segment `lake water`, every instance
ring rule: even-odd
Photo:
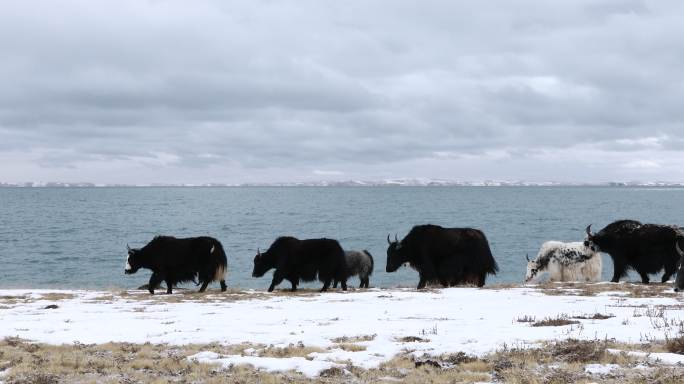
[[[259,279],[251,278],[252,260],[258,247],[265,250],[278,235],[291,235],[301,238],[329,237],[338,239],[345,249],[367,249],[375,256],[375,272],[371,279],[371,287],[414,286],[418,280],[417,273],[407,267],[389,275],[384,271],[388,233],[404,236],[414,224],[430,223],[454,227],[474,227],[484,230],[501,271],[487,283],[521,282],[525,272],[525,255],[534,256],[542,242],[549,240],[577,241],[584,239],[584,228],[592,222],[596,231],[616,219],[629,218],[655,223],[684,224],[684,189],[668,188],[532,187],[301,187],[172,188],[0,188],[0,288],[133,288],[147,282],[150,273],[143,270],[128,276],[123,274],[127,244],[140,248],[159,233],[178,237],[208,235],[220,239],[227,253],[229,265],[228,287],[265,289],[269,285],[271,273]],[[604,254],[604,279],[608,280],[613,272],[610,258]],[[358,278],[352,278],[351,285],[358,286]]]

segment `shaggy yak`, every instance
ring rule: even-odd
[[[254,259],[253,277],[261,277],[269,270],[275,268],[271,284],[268,291],[272,292],[276,286],[286,279],[291,282],[291,291],[295,292],[300,281],[313,281],[317,278],[324,284],[320,292],[326,291],[333,280],[340,280],[343,291],[347,289],[346,281],[347,276],[344,251],[336,240],[326,238],[302,240],[287,236],[277,238],[265,253],[258,252]]]
[[[125,270],[125,274],[132,274],[142,267],[153,271],[148,284],[149,293],[154,294],[154,290],[163,280],[167,286],[167,294],[171,294],[174,286],[179,283],[192,281],[201,286],[199,292],[204,292],[210,282],[219,280],[222,292],[226,290],[225,276],[227,269],[227,258],[221,243],[217,240],[211,237],[178,238],[167,236],[157,236],[141,249],[132,249],[128,247],[128,255]]]
[[[527,256],[527,270],[525,282],[531,281],[546,272],[549,274],[549,281],[587,281],[594,282],[600,280],[602,268],[602,262],[600,254],[587,247],[581,242],[576,242],[566,243],[555,241],[548,241],[543,244],[540,249],[536,258],[530,261]]]
[[[591,224],[586,229],[587,236],[584,245],[597,252],[603,252],[609,254],[613,260],[614,266],[614,272],[611,282],[618,282],[621,277],[625,276],[630,267],[638,272],[644,284],[649,284],[649,274],[654,274],[663,269],[665,270],[661,280],[664,284],[676,271],[680,257],[676,250],[676,241],[680,233],[679,228],[667,225],[645,224],[632,220],[620,220],[610,224],[595,234],[591,232]]]
[[[482,231],[469,228],[445,228],[435,225],[420,225],[414,227],[400,242],[395,235],[395,241],[391,242],[388,235],[387,263],[386,272],[394,272],[403,264],[408,262],[411,267],[418,271],[420,279],[417,288],[422,289],[429,283],[439,283],[444,287],[466,283],[472,283],[480,287],[484,286],[487,273],[495,275],[498,270],[497,264],[492,255],[487,239]]]
[[[360,279],[360,284],[359,288],[369,288],[369,276],[373,273],[374,263],[373,257],[371,255],[366,249],[362,251],[345,251],[345,256],[347,271],[347,278],[358,275]],[[338,280],[336,279],[333,284],[333,288],[337,288]]]

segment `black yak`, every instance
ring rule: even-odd
[[[664,284],[676,272],[678,262],[680,257],[676,250],[676,241],[680,231],[676,226],[649,224],[643,224],[634,220],[619,220],[610,224],[594,235],[591,231],[591,224],[586,229],[586,238],[584,244],[595,251],[610,254],[614,264],[614,272],[611,282],[618,282],[627,272],[630,267],[638,272],[644,285],[649,283],[649,274],[657,273],[664,268],[664,273],[661,280]]]
[[[391,242],[388,235],[387,263],[386,272],[394,272],[403,264],[408,262],[411,267],[418,271],[420,278],[417,289],[423,288],[429,283],[440,283],[445,287],[465,283],[473,283],[480,287],[484,286],[487,273],[495,275],[498,270],[497,264],[492,255],[487,239],[482,231],[469,228],[445,228],[435,225],[421,225],[413,227],[403,240]]]
[[[354,276],[359,276],[360,280],[360,284],[359,288],[369,288],[369,276],[372,275],[374,267],[374,261],[372,255],[366,250],[361,251],[345,251],[345,256],[347,272],[347,278]],[[336,278],[333,285],[333,289],[337,287],[338,281]]]
[[[313,281],[317,278],[324,284],[320,292],[326,291],[334,279],[340,280],[343,291],[347,289],[345,260],[344,251],[336,240],[326,238],[302,240],[287,236],[277,238],[265,253],[258,252],[254,259],[253,277],[262,277],[269,269],[276,268],[268,291],[272,292],[277,285],[281,283],[283,279],[287,279],[292,285],[291,291],[295,292],[300,281]]]
[[[167,236],[157,236],[141,249],[132,249],[128,246],[128,256],[125,270],[125,274],[132,274],[142,267],[153,271],[148,284],[149,293],[154,294],[154,290],[163,280],[167,285],[167,294],[171,294],[174,286],[179,283],[191,281],[201,284],[200,292],[204,292],[210,282],[218,280],[221,286],[221,292],[226,290],[225,276],[227,269],[227,258],[221,243],[216,239],[209,237],[179,238]]]

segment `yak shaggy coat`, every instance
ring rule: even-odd
[[[602,260],[600,254],[591,250],[581,242],[566,243],[555,241],[548,241],[543,244],[540,249],[537,256],[534,260],[528,260],[526,282],[533,280],[545,272],[549,273],[549,281],[569,282],[570,281],[580,281],[595,282],[600,280],[602,269]]]
[[[434,225],[421,225],[413,227],[403,240],[390,242],[388,235],[387,263],[386,272],[393,272],[406,262],[419,273],[420,279],[418,289],[424,288],[429,282],[437,282],[446,287],[466,283],[472,283],[480,287],[484,286],[487,274],[496,274],[498,267],[493,257],[486,237],[482,231],[470,228],[445,228]]]
[[[269,270],[275,268],[271,285],[268,290],[270,292],[286,278],[291,284],[291,290],[295,292],[300,281],[313,281],[317,278],[324,283],[321,292],[326,291],[334,279],[340,280],[343,291],[347,288],[346,284],[347,276],[344,251],[336,240],[326,238],[302,240],[287,236],[277,238],[265,253],[258,252],[254,259],[253,277],[261,277]]]
[[[347,271],[347,277],[359,276],[360,282],[359,288],[369,288],[369,276],[372,275],[374,267],[374,261],[372,255],[366,250],[361,251],[345,251],[345,255]],[[334,280],[333,288],[337,288],[338,280]]]
[[[179,283],[191,281],[201,284],[200,292],[204,292],[210,282],[219,280],[222,292],[226,290],[225,277],[227,269],[227,258],[221,243],[217,240],[211,237],[178,238],[167,236],[157,236],[141,249],[128,249],[128,257],[125,270],[125,274],[132,274],[142,267],[153,271],[148,284],[149,293],[153,294],[155,288],[163,281],[167,284],[167,294],[172,294],[172,287]]]
[[[586,228],[587,237],[584,244],[595,251],[609,254],[613,260],[614,266],[614,273],[611,281],[616,282],[627,273],[628,269],[632,268],[638,272],[644,284],[649,284],[649,275],[665,269],[661,282],[666,282],[676,271],[680,257],[676,250],[676,242],[680,234],[680,229],[674,226],[651,224],[645,224],[632,220],[620,220],[610,224],[595,234],[591,234],[591,225]]]

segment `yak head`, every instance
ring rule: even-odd
[[[601,248],[599,244],[599,242],[603,243],[602,238],[591,232],[591,225],[590,225],[586,228],[585,233],[586,231],[586,237],[584,243],[583,243],[585,247],[589,248],[591,251],[596,252],[601,252]]]
[[[680,256],[679,265],[679,270],[678,270],[674,285],[674,292],[684,291],[684,252],[679,245],[680,241],[684,241],[684,239],[678,238],[675,243],[677,252]]]
[[[528,255],[526,255],[527,265],[526,275],[525,279],[525,283],[529,282],[537,276],[540,272],[541,266],[539,262],[535,259],[536,260],[530,260]]]
[[[254,265],[252,275],[254,277],[261,277],[268,271],[276,266],[270,251],[270,249],[264,253],[261,253],[259,248],[257,254],[254,258]]]
[[[388,234],[387,241],[389,245],[387,251],[387,255],[386,272],[394,272],[403,264],[408,261],[408,255],[403,251],[405,251],[401,242],[398,240],[395,234],[395,241],[390,241],[390,238]]]
[[[143,262],[141,252],[140,254],[140,249],[132,249],[127,244],[127,259],[124,272],[127,274],[133,274],[139,270],[142,266]]]

